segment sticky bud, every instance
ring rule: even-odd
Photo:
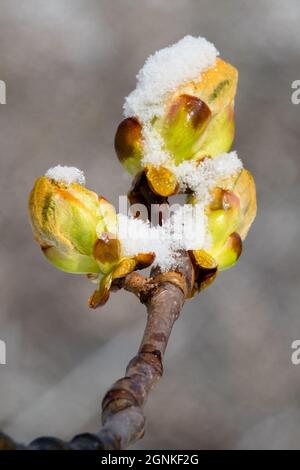
[[[153,165],[150,154],[149,160],[144,159],[145,155],[144,149],[149,147],[148,139],[154,138],[157,133],[161,139],[161,151],[168,154],[167,165],[156,168],[162,173],[159,178],[154,175],[148,181],[156,180],[152,184],[154,191],[159,195],[172,194],[176,186],[174,182],[172,190],[168,189],[170,176],[163,168],[174,165],[178,165],[187,160],[198,160],[205,156],[213,157],[230,150],[234,137],[235,128],[234,121],[234,101],[237,85],[238,73],[235,68],[218,57],[215,64],[202,73],[199,80],[183,83],[168,93],[160,107],[162,111],[144,123],[140,123],[137,118],[133,116],[122,121],[117,130],[115,141],[116,152],[121,163],[131,174],[135,175]],[[147,126],[147,132],[143,134],[143,126]],[[161,181],[166,178],[167,180],[165,186]]]
[[[208,234],[210,238],[210,246],[205,250],[195,250],[191,254],[196,270],[196,290],[201,290],[214,280],[217,271],[225,270],[235,265],[242,252],[243,242],[252,223],[256,214],[256,197],[254,181],[249,171],[243,169],[238,175],[230,177],[219,182],[221,185],[231,189],[225,189],[221,187],[216,187],[212,193],[212,198],[206,209],[207,223]]]
[[[51,179],[45,176],[38,178],[31,192],[29,200],[29,212],[31,223],[35,237],[48,260],[55,266],[61,270],[74,273],[99,272],[99,267],[92,254],[94,244],[97,238],[96,228],[102,219],[99,213],[99,198],[97,194],[76,183],[69,184]]]
[[[102,305],[108,300],[113,280],[123,277],[134,270],[144,268],[153,263],[154,253],[144,253],[131,258],[123,256],[122,246],[117,237],[117,218],[115,209],[106,199],[87,189],[83,186],[75,182],[68,184],[63,181],[57,181],[45,176],[38,178],[31,192],[29,200],[29,215],[35,237],[47,259],[57,268],[70,273],[87,274],[88,278],[98,285],[89,302],[91,309]]]
[[[117,154],[119,160],[127,171],[131,174],[135,175],[137,173],[142,169],[141,163],[142,153],[142,129],[140,124],[137,119],[133,118],[128,118],[123,120],[118,127],[115,138],[115,150]]]

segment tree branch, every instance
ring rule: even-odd
[[[114,383],[105,396],[102,403],[102,416],[103,428],[96,434],[84,434],[76,436],[69,442],[65,442],[56,438],[48,437],[38,438],[27,447],[32,450],[77,449],[93,450],[108,449],[125,449],[144,436],[145,428],[145,419],[143,408],[150,392],[161,377],[163,372],[163,358],[173,326],[179,316],[186,298],[192,290],[194,275],[193,265],[187,252],[179,252],[177,259],[177,265],[174,272],[163,273],[157,268],[152,270],[150,279],[146,279],[138,273],[133,273],[127,276],[116,288],[123,288],[137,295],[147,308],[148,316],[143,338],[138,353],[130,362],[127,367],[125,376]],[[7,449],[19,449],[24,447],[17,444],[4,434],[0,434],[0,450]]]

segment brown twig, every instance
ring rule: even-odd
[[[194,272],[192,262],[187,252],[178,253],[176,272],[162,273],[158,269],[152,270],[151,279],[146,279],[138,273],[133,273],[129,275],[116,287],[125,289],[136,294],[146,306],[148,315],[144,335],[138,353],[130,362],[127,367],[125,376],[114,383],[105,396],[102,403],[102,418],[103,426],[98,434],[84,434],[77,436],[68,443],[56,438],[48,437],[38,438],[27,447],[32,450],[49,449],[125,449],[142,437],[145,431],[145,419],[143,408],[148,397],[149,393],[162,376],[163,368],[163,358],[173,326],[179,316],[186,298],[192,290]],[[0,450],[24,448],[5,435],[0,433]]]
[[[141,276],[135,275],[128,278],[125,288],[138,294],[147,307],[148,317],[144,335],[138,353],[130,362],[126,370],[126,375],[115,383],[104,397],[102,405],[102,418],[104,426],[100,434],[101,441],[105,441],[109,435],[108,447],[123,449],[134,443],[143,436],[145,429],[145,420],[143,412],[143,407],[151,390],[161,377],[163,370],[162,361],[172,328],[180,313],[187,293],[191,290],[193,274],[193,268],[189,256],[185,253],[180,253],[180,267],[177,272],[163,275],[157,270],[153,272],[153,277],[148,281],[142,281]],[[138,284],[140,291],[136,292]]]

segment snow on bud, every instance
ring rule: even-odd
[[[238,73],[236,69],[217,57],[215,63],[202,72],[198,79],[183,82],[166,94],[160,104],[155,106],[156,114],[150,114],[148,118],[146,113],[139,115],[127,117],[118,127],[115,140],[115,148],[119,159],[127,171],[134,175],[141,171],[145,172],[151,188],[156,194],[167,197],[176,193],[179,188],[176,178],[176,167],[186,161],[194,160],[198,161],[207,156],[213,157],[230,149],[234,136],[234,99],[236,91]],[[142,86],[139,90],[139,97],[143,94]]]
[[[29,197],[29,215],[34,235],[47,259],[57,268],[66,272],[78,274],[87,274],[98,286],[89,301],[90,307],[95,308],[108,300],[111,284],[113,280],[124,276],[134,270],[143,268],[150,265],[154,258],[153,254],[146,254],[129,257],[124,256],[121,243],[117,237],[118,226],[115,208],[104,198],[91,191],[78,182],[79,176],[83,182],[83,176],[72,168],[69,172],[66,167],[56,167],[47,172],[46,176],[42,176],[37,179]]]
[[[97,238],[96,228],[101,219],[98,211],[99,201],[98,195],[76,182],[69,183],[42,176],[35,183],[29,198],[29,213],[32,226],[35,237],[42,249],[44,254],[52,264],[63,271],[75,273],[96,273],[100,271],[98,266],[92,255],[94,244]]]
[[[240,256],[242,251],[242,240],[244,240],[256,214],[256,194],[254,181],[249,171],[243,169],[239,174],[219,181],[220,186],[216,186],[212,194],[212,198],[206,209],[207,223],[207,231],[210,242],[208,247],[204,250],[194,250],[191,254],[197,268],[196,282],[199,290],[205,287],[214,279],[217,270],[219,271],[230,268],[236,263]]]

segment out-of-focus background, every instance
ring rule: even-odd
[[[134,447],[139,449],[300,448],[300,367],[291,364],[291,341],[300,339],[299,160],[300,107],[291,103],[291,82],[300,78],[300,0],[226,0],[25,0],[0,0],[0,78],[7,84],[7,105],[0,105],[1,205],[1,278],[0,337],[7,344],[7,365],[0,365],[0,428],[23,443],[44,434],[68,438],[80,432],[96,431],[100,424],[100,400],[111,383],[123,374],[127,363],[137,350],[146,319],[145,311],[131,295],[123,292],[113,295],[107,306],[93,312],[85,304],[92,287],[86,279],[58,272],[45,261],[33,239],[27,216],[27,198],[35,178],[57,163],[77,166],[85,170],[88,186],[117,204],[119,194],[126,194],[130,181],[115,157],[113,143],[115,130],[122,117],[123,98],[135,87],[135,75],[148,55],[188,34],[204,36],[216,44],[223,58],[239,68],[240,78],[236,105],[237,133],[234,147],[253,174],[257,183],[259,211],[237,267],[219,276],[214,285],[186,304],[182,315],[175,327],[166,355],[164,377],[150,397],[146,409],[148,423],[146,437]]]

